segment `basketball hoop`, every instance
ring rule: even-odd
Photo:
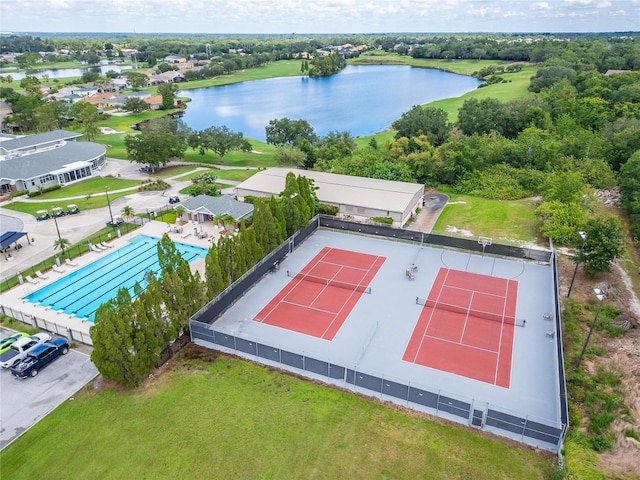
[[[484,255],[486,247],[492,245],[492,238],[490,237],[479,236],[478,239],[478,244],[482,245],[482,252]]]

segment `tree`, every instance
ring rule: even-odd
[[[130,161],[150,166],[153,170],[157,167],[165,165],[175,158],[182,159],[187,147],[185,139],[186,135],[179,127],[177,123],[174,119],[167,117],[159,117],[142,126],[139,133],[126,135],[124,141]]]
[[[587,220],[585,211],[578,203],[565,203],[556,200],[548,202],[543,202],[534,212],[542,219],[543,223],[540,229],[541,233],[546,237],[551,239],[558,244],[570,245],[574,241],[576,232],[583,230]]]
[[[402,114],[401,118],[395,121],[392,126],[397,130],[395,137],[397,139],[404,137],[410,138],[422,135],[426,135],[430,142],[435,146],[439,146],[445,142],[450,131],[451,127],[448,122],[448,116],[446,112],[439,108],[417,106],[413,106],[411,110]]]
[[[89,141],[93,141],[100,131],[97,125],[100,119],[97,107],[89,103],[81,101],[74,104],[71,109],[72,113],[75,117],[77,122],[83,126],[84,130],[84,135]]]
[[[636,239],[640,239],[640,151],[638,151],[621,167],[619,177],[619,185],[621,196],[621,201],[622,207],[626,210],[630,217],[631,223],[631,228]]]
[[[244,138],[242,133],[237,133],[232,131],[226,126],[220,127],[210,127],[202,131],[192,132],[188,135],[188,143],[190,147],[199,150],[200,155],[205,155],[206,151],[210,150],[219,155],[220,161],[224,161],[225,155],[231,151],[236,150],[241,150],[246,152],[251,151],[252,147],[249,141]]]
[[[592,277],[601,272],[606,272],[610,271],[611,263],[617,259],[622,257],[624,253],[624,230],[621,222],[617,217],[611,216],[601,217],[603,216],[589,218],[584,230],[587,235],[583,251],[584,271],[587,276]]]
[[[304,142],[305,140],[313,144],[318,140],[312,128],[306,120],[291,120],[286,117],[282,119],[272,119],[265,128],[267,143],[280,146],[287,144],[297,146]]]
[[[64,258],[65,248],[70,247],[70,243],[68,239],[64,238],[60,238],[54,241],[54,248],[60,250],[61,254]]]
[[[214,244],[209,250],[205,258],[205,281],[208,299],[212,299],[226,288],[227,284],[223,275],[221,268],[217,245]]]
[[[37,127],[38,132],[46,132],[59,129],[61,125],[63,117],[66,116],[68,109],[65,103],[61,101],[50,101],[45,103],[36,111]]]
[[[116,298],[110,300],[103,304],[97,309],[93,326],[90,331],[93,347],[91,359],[104,378],[116,381],[130,388],[139,385],[149,374],[159,358],[160,352],[159,345],[151,333],[154,329],[150,327],[149,318],[145,315],[140,315],[145,311],[136,308],[127,289],[123,287],[118,292]]]
[[[125,104],[124,106],[126,110],[134,113],[138,113],[149,109],[150,105],[140,98],[136,97],[129,97],[125,100]]]
[[[134,210],[132,206],[127,205],[122,208],[121,213],[122,218],[126,221],[129,221],[136,217],[134,216],[136,215]]]
[[[492,131],[504,134],[506,123],[505,107],[499,100],[492,98],[486,98],[479,100],[475,98],[470,98],[464,102],[459,111],[458,118],[458,125],[465,135],[470,136],[475,134],[480,135],[486,134]]]
[[[332,131],[323,137],[316,143],[314,155],[317,160],[332,161],[330,160],[339,159],[351,156],[356,149],[356,145],[355,141],[349,132],[344,132]]]
[[[128,82],[134,90],[138,90],[144,86],[148,83],[148,77],[141,73],[136,72],[127,73],[127,80]]]
[[[276,146],[274,154],[274,159],[278,165],[283,166],[303,167],[307,158],[304,152],[297,147],[287,144],[284,145]]]
[[[158,94],[162,96],[162,109],[166,109],[165,110],[174,108],[175,100],[175,92],[177,91],[177,87],[172,83],[164,83],[159,85],[157,90]]]

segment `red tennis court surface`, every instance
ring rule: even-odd
[[[509,389],[510,381],[518,285],[517,281],[444,268],[440,268],[405,352],[403,360],[504,387]]]
[[[328,340],[332,340],[387,258],[340,249],[325,247],[261,310],[253,320]]]

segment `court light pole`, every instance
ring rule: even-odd
[[[567,295],[568,298],[570,296],[575,279],[577,273],[578,267],[582,260],[583,253],[585,242],[587,238],[587,234],[583,231],[578,231],[579,234],[582,240],[579,252],[579,254],[573,274],[569,289]]]
[[[109,212],[110,214],[111,226],[115,228],[114,224],[112,212],[111,208],[110,201],[108,194],[108,187],[105,187],[105,194],[107,199]]]
[[[579,368],[584,354],[585,352],[599,315],[602,307],[605,296],[603,290],[596,288],[594,288],[595,297],[599,300],[599,304],[595,315],[590,327],[588,334],[581,352],[576,365],[576,369]]]

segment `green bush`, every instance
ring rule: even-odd
[[[324,214],[334,216],[338,215],[339,207],[331,205],[323,204],[319,204],[316,210],[316,213],[320,214]]]
[[[456,193],[463,193],[490,199],[509,200],[515,200],[534,195],[544,179],[544,173],[531,169],[519,169],[503,164],[497,164],[483,171],[470,172],[462,179],[458,183],[455,187]]]
[[[24,195],[28,195],[30,191],[26,190],[19,190],[17,191],[11,192],[11,197],[14,198]]]
[[[370,220],[372,222],[379,223],[387,225],[392,225],[394,220],[390,217],[371,217]]]
[[[58,184],[45,188],[36,191],[28,192],[28,195],[30,198],[42,195],[42,194],[57,190],[61,188],[61,185]]]

